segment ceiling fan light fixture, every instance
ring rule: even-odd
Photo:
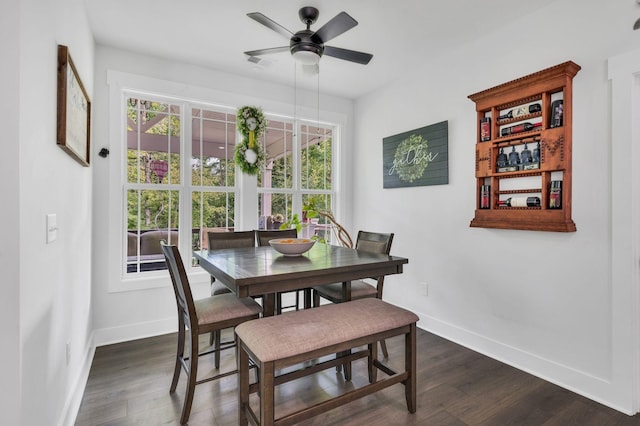
[[[374,55],[347,49],[325,46],[326,42],[340,35],[358,25],[357,21],[345,12],[341,12],[316,31],[311,30],[310,26],[316,22],[319,14],[318,9],[309,6],[299,9],[299,16],[306,28],[294,33],[261,13],[255,12],[247,14],[250,18],[289,39],[289,50],[296,61],[306,65],[317,65],[323,54],[339,59],[366,65]],[[272,53],[278,53],[287,50],[286,46],[256,50],[245,52],[248,56],[259,56]]]
[[[312,51],[304,50],[299,50],[292,53],[293,58],[298,62],[305,65],[315,65],[319,63],[320,56],[316,53]]]

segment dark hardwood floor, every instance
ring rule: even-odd
[[[418,330],[417,348],[418,354],[418,405],[416,414],[407,413],[404,397],[404,387],[397,385],[323,414],[302,424],[323,426],[332,425],[551,425],[640,425],[640,417],[630,417],[554,385],[422,330]],[[97,348],[76,425],[80,426],[99,425],[176,425],[180,416],[184,394],[186,377],[183,372],[176,394],[168,395],[177,336],[172,334]],[[197,386],[189,425],[237,425],[236,375]],[[316,375],[283,385],[277,390],[276,403],[282,410],[289,411],[353,387],[332,369]],[[388,363],[398,367],[403,360],[403,341],[398,337],[388,341],[390,356]],[[364,384],[366,380],[366,360],[354,362],[354,384]],[[233,369],[235,364],[233,350],[223,353],[221,369]],[[199,377],[211,373],[212,367],[208,360],[201,359]]]

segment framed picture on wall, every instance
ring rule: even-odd
[[[383,188],[389,188],[410,187],[448,184],[448,121],[442,122],[383,138]]]
[[[83,166],[88,167],[90,160],[90,123],[91,103],[69,53],[68,46],[58,45],[57,90],[57,144]]]

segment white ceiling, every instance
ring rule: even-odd
[[[97,43],[176,61],[203,66],[235,74],[293,86],[294,62],[288,52],[266,55],[258,66],[250,62],[244,51],[288,45],[289,40],[246,16],[250,12],[260,12],[294,33],[304,27],[298,16],[298,8],[312,5],[320,10],[319,20],[310,29],[316,30],[341,11],[345,11],[358,21],[359,25],[330,41],[326,45],[367,52],[375,55],[367,66],[324,56],[320,61],[320,90],[324,93],[355,99],[389,83],[405,70],[428,64],[428,59],[489,32],[521,16],[546,6],[556,0],[519,1],[515,0],[349,0],[238,0],[231,2],[207,0],[86,0],[90,23]],[[316,90],[318,78],[303,75],[298,71],[298,86]],[[527,37],[526,32],[512,37]]]

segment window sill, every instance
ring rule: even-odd
[[[108,293],[115,293],[133,291],[147,290],[170,287],[172,286],[169,274],[167,270],[160,270],[133,274],[128,274],[132,276],[121,277],[118,281],[111,284]],[[210,275],[205,271],[199,268],[191,268],[187,275],[191,286],[198,286],[210,283]]]

